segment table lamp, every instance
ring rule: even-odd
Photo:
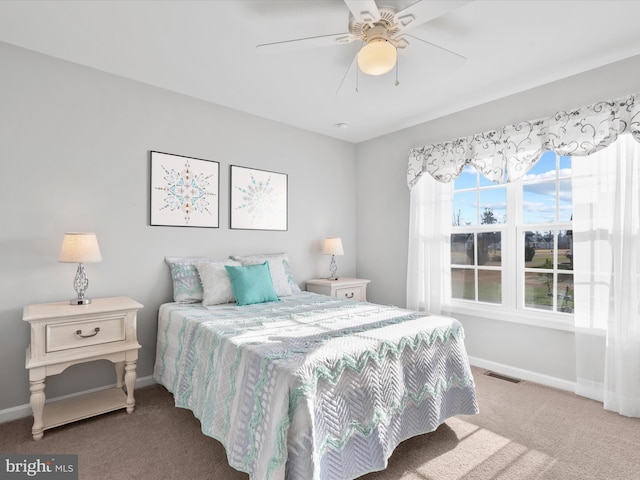
[[[336,280],[339,278],[336,276],[337,270],[337,265],[335,259],[335,255],[344,255],[344,252],[341,238],[336,237],[325,239],[324,246],[323,244],[322,254],[331,255],[330,271],[330,275],[329,280]]]
[[[85,293],[88,287],[88,279],[85,272],[83,263],[92,263],[101,262],[102,258],[95,233],[83,232],[67,232],[64,237],[60,253],[59,262],[66,263],[79,263],[73,284],[77,294],[77,298],[70,300],[70,304],[75,305],[86,305],[91,303],[91,299],[85,298]]]

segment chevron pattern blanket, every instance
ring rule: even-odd
[[[307,480],[352,479],[369,472],[386,468],[388,457],[402,440],[434,430],[451,415],[477,413],[474,383],[464,345],[462,325],[453,318],[430,316],[394,307],[345,300],[303,292],[277,302],[240,307],[233,305],[211,307],[171,304],[160,306],[154,379],[173,393],[177,407],[189,408],[200,421],[204,433],[224,444],[230,466],[250,474],[252,480]]]

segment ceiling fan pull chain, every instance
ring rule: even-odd
[[[395,70],[396,75],[395,84],[396,88],[399,84],[398,74],[399,66],[399,62],[400,60],[399,55],[396,61]]]
[[[359,69],[360,68],[356,67],[356,87],[355,89],[356,93],[359,93]]]

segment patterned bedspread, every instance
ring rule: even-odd
[[[410,437],[435,430],[444,420],[453,415],[478,413],[474,385],[463,341],[463,328],[455,319],[430,316],[394,307],[345,300],[303,292],[277,302],[240,307],[230,305],[206,308],[199,305],[166,304],[160,307],[154,379],[172,392],[177,406],[190,409],[201,422],[203,432],[224,444],[230,466],[250,474],[252,480],[271,480],[351,479],[386,467],[388,458],[399,443]]]

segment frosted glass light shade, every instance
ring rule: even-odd
[[[385,39],[373,39],[366,44],[359,52],[357,58],[359,67],[362,72],[369,75],[381,75],[387,73],[395,66],[397,59],[397,50],[395,46]]]
[[[331,255],[344,255],[344,251],[341,238],[338,237],[326,238],[323,247],[322,254]]]
[[[60,253],[59,261],[65,263],[94,263],[102,261],[101,253],[99,247],[95,233],[85,232],[67,232],[64,237]]]

